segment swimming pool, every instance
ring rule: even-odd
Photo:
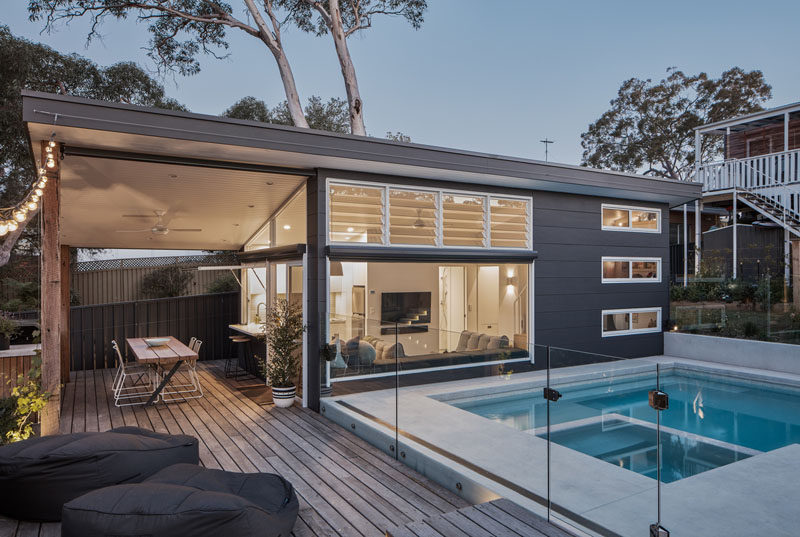
[[[662,481],[669,483],[800,441],[800,389],[737,378],[723,378],[699,372],[677,369],[660,374],[661,389],[670,395],[669,409],[662,413]],[[551,440],[558,444],[652,478],[656,478],[656,413],[648,404],[648,391],[655,387],[655,375],[651,374],[564,385],[553,385],[564,395],[559,401],[551,404]],[[451,402],[453,406],[540,437],[546,437],[546,406],[540,388],[525,393]]]

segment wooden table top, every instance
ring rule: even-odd
[[[143,363],[172,363],[182,360],[196,360],[199,355],[187,346],[172,336],[162,336],[170,338],[166,344],[154,347],[148,346],[144,339],[146,338],[129,338],[126,340],[137,361]]]

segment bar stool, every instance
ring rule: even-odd
[[[236,345],[237,349],[236,356],[229,356],[225,365],[225,377],[238,379],[242,372],[246,375],[248,372],[245,367],[247,353],[249,352],[251,339],[243,335],[228,336],[232,343]]]

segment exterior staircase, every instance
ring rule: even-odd
[[[739,187],[737,190],[737,199],[754,209],[767,218],[781,226],[797,237],[800,237],[800,214],[785,206],[780,200],[763,194],[753,189]]]

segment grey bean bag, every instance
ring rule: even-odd
[[[17,519],[37,521],[60,521],[63,504],[93,490],[111,485],[140,482],[164,468],[177,463],[199,463],[198,441],[194,437],[182,435],[167,435],[133,427],[122,427],[106,432],[94,432],[38,437],[0,447],[0,514]]]
[[[236,536],[285,537],[290,534],[297,518],[298,501],[291,484],[280,476],[266,473],[246,474],[221,471],[185,464],[179,464],[163,470],[140,484],[114,486],[91,492],[64,505],[62,521],[62,537],[127,537],[131,536],[174,537]]]

